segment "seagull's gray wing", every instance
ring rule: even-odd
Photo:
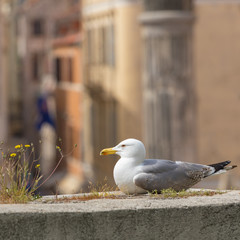
[[[146,159],[141,167],[141,172],[135,176],[133,180],[136,186],[140,187],[148,191],[153,191],[157,190],[159,192],[164,189],[172,188],[177,191],[189,188],[201,180],[205,177],[212,174],[214,172],[214,168],[210,166],[203,165],[191,163],[180,162],[176,162],[168,160]]]

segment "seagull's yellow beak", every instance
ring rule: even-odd
[[[114,150],[112,149],[114,148],[106,148],[108,149],[103,149],[100,153],[100,155],[107,155],[114,154],[118,151]]]

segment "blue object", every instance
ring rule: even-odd
[[[55,123],[53,118],[49,112],[47,102],[47,97],[46,95],[42,95],[38,98],[37,102],[37,106],[39,115],[39,117],[37,121],[37,129],[40,130],[43,124],[46,123],[50,124],[53,128],[56,128]]]

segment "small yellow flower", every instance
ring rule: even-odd
[[[31,145],[27,144],[26,143],[25,148],[29,148],[30,146]]]
[[[15,157],[16,155],[16,153],[12,153],[11,152],[10,157]]]
[[[37,168],[41,167],[40,166],[40,164],[38,164],[34,167]]]
[[[21,148],[21,145],[17,145],[16,144],[15,149]]]

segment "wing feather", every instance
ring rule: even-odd
[[[153,191],[157,190],[159,193],[163,189],[173,188],[174,190],[178,191],[189,188],[195,184],[200,181],[206,176],[210,174],[214,171],[213,167],[199,164],[180,162],[176,162],[168,160],[149,159],[144,161],[143,165],[141,167],[141,172],[135,176],[133,180],[135,185],[149,191]]]

